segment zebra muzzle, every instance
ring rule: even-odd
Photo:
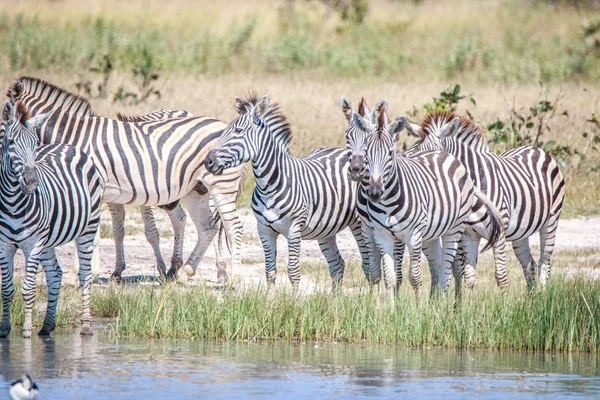
[[[21,190],[26,194],[30,194],[34,192],[39,183],[39,179],[36,173],[35,168],[28,167],[24,167],[21,180]]]
[[[369,184],[367,187],[367,195],[369,196],[369,200],[373,202],[378,202],[381,198],[383,194],[383,181],[382,177],[377,178],[369,178]]]
[[[216,149],[211,149],[213,150],[210,150],[206,157],[204,162],[205,166],[208,171],[209,172],[218,175],[222,174],[223,170],[223,167],[219,164],[218,160],[217,151]]]
[[[364,174],[364,155],[359,155],[353,154],[350,160],[349,171],[349,175],[352,180],[356,181],[360,181]]]

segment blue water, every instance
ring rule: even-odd
[[[9,339],[0,340],[0,392],[8,393],[8,383],[25,372],[29,373],[39,385],[43,399],[185,399],[189,398],[258,399],[385,398],[470,399],[475,398],[532,399],[550,396],[554,398],[600,398],[600,362],[597,357],[577,354],[531,355],[511,353],[436,350],[411,350],[385,346],[314,343],[231,343],[184,340],[119,340],[111,339],[97,326],[93,337],[80,337],[77,332],[63,331],[53,334],[53,338],[24,340],[15,331]]]

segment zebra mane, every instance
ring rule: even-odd
[[[263,120],[267,126],[269,126],[271,132],[275,140],[286,150],[288,150],[293,136],[293,134],[290,123],[281,111],[279,103],[274,103],[269,106],[267,113],[263,116]],[[236,106],[239,112],[241,107],[246,110],[244,114],[252,110],[260,99],[255,95],[257,94],[249,93],[245,99],[238,99]]]
[[[448,111],[434,111],[426,116],[421,126],[421,129],[423,133],[423,140],[430,135],[437,135],[443,126],[457,117],[459,118],[459,127],[457,132],[452,136],[456,141],[466,143],[470,147],[481,147],[488,148],[488,143],[483,128],[477,125],[471,120]]]
[[[94,116],[96,115],[87,99],[83,97],[70,92],[43,80],[33,77],[23,76],[13,83],[7,92],[7,96],[14,101],[20,100],[24,94],[31,96],[35,96],[38,101],[40,100],[44,101],[44,106],[50,106],[53,108],[61,108],[68,113],[73,113],[84,116]],[[54,97],[52,102],[45,103],[50,97]]]
[[[23,102],[19,100],[15,105],[15,115],[16,119],[18,119],[21,124],[23,124],[32,117],[31,113],[27,107]]]

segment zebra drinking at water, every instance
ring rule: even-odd
[[[540,255],[538,275],[541,287],[545,285],[550,273],[550,261],[554,247],[556,231],[563,204],[565,185],[564,178],[552,156],[538,148],[528,146],[512,149],[498,155],[491,152],[482,129],[466,118],[457,116],[451,113],[438,112],[429,115],[421,126],[411,127],[415,134],[421,136],[422,140],[413,147],[415,151],[437,149],[451,153],[465,164],[477,187],[486,192],[497,208],[505,213],[506,233],[506,240],[511,242],[516,255],[522,266],[524,275],[530,290],[535,286],[536,265],[529,248],[529,237],[538,231],[540,235]],[[475,237],[470,240],[469,246],[476,248],[480,241]],[[466,263],[475,266],[477,258],[469,258]]]
[[[185,214],[177,202],[182,198],[197,229],[198,241],[183,268],[182,278],[193,275],[205,251],[222,224],[231,248],[233,270],[240,268],[241,258],[242,224],[238,217],[235,203],[244,174],[244,167],[233,168],[219,178],[207,173],[203,165],[204,157],[226,125],[213,118],[180,115],[182,111],[164,110],[160,116],[177,117],[157,120],[157,115],[124,118],[123,122],[95,116],[88,102],[82,98],[36,78],[23,77],[13,83],[7,95],[14,101],[18,99],[32,105],[36,112],[52,111],[52,115],[41,130],[41,143],[65,143],[77,146],[93,158],[107,185],[104,200],[108,202],[113,219],[113,233],[117,254],[117,261],[113,276],[119,279],[126,266],[123,251],[125,204],[141,205],[148,240],[154,249],[161,275],[171,277],[175,275],[181,265],[182,241]],[[151,205],[164,206],[174,226],[176,242],[171,268],[167,273],[162,257],[152,212]],[[227,275],[217,250],[218,279],[225,283]],[[211,203],[215,207],[216,213],[211,212]]]
[[[367,243],[373,243],[373,227],[368,214],[368,197],[367,193],[368,181],[365,174],[364,159],[366,143],[377,122],[377,116],[383,108],[387,108],[387,101],[383,100],[379,101],[371,114],[369,111],[365,99],[361,98],[357,112],[353,111],[350,101],[342,95],[340,102],[340,109],[348,122],[348,126],[346,130],[346,146],[350,162],[349,172],[352,179],[359,182],[359,189],[357,193],[357,204],[363,225],[363,235]],[[507,286],[507,276],[505,263],[506,243],[503,232],[501,217],[485,194],[475,190],[477,201],[469,217],[467,227],[461,241],[455,261],[458,265],[452,268],[455,275],[456,293],[460,294],[463,273],[462,260],[463,241],[468,244],[467,240],[472,237],[488,239],[489,245],[494,249],[497,283],[505,291]],[[394,253],[397,285],[402,284],[402,265],[404,246],[401,242],[396,242],[396,247]],[[468,288],[473,289],[474,279],[468,279],[473,273],[464,277]],[[469,258],[474,256],[469,252],[475,252],[474,257],[477,257],[478,247],[473,248],[466,245]],[[432,270],[432,291],[437,284],[437,274]],[[400,154],[404,157],[414,153],[414,149],[410,149]],[[378,252],[374,252],[377,257]],[[434,265],[430,264],[430,268]]]
[[[13,274],[14,256],[18,248],[25,254],[26,264],[25,278],[22,290],[25,306],[23,337],[31,338],[32,324],[32,310],[36,294],[36,274],[39,263],[44,267],[48,288],[47,312],[39,335],[49,335],[55,328],[56,310],[62,275],[55,253],[55,247],[75,240],[79,257],[79,277],[82,293],[82,335],[92,335],[89,292],[91,285],[91,263],[94,239],[99,225],[100,201],[102,194],[101,177],[90,158],[73,146],[59,145],[38,146],[38,138],[33,129],[39,128],[51,114],[43,114],[32,118],[23,103],[19,102],[14,106],[7,100],[2,109],[3,137],[0,141],[2,148],[2,162],[0,176],[0,263],[2,271],[2,288],[3,310],[0,337],[6,337],[11,330],[10,305],[14,296]]]
[[[235,105],[239,115],[228,125],[220,139],[206,157],[207,170],[217,174],[251,160],[256,184],[251,205],[258,222],[258,231],[265,253],[267,283],[274,283],[276,276],[277,237],[281,234],[287,238],[289,252],[288,275],[293,287],[297,292],[300,279],[299,259],[301,240],[316,239],[328,263],[334,288],[342,283],[345,264],[339,252],[336,242],[336,234],[349,226],[361,251],[363,270],[369,279],[368,254],[361,233],[360,221],[356,209],[355,186],[348,177],[346,152],[341,149],[327,148],[316,150],[305,158],[297,158],[290,153],[289,146],[293,135],[290,126],[277,104],[270,105],[268,97],[257,98],[253,96],[245,100],[237,98]]]
[[[464,166],[451,155],[437,151],[419,153],[408,157],[396,152],[399,135],[406,125],[406,117],[400,117],[389,124],[386,107],[379,107],[376,126],[367,139],[365,150],[364,163],[369,182],[366,191],[369,200],[367,210],[374,229],[374,240],[383,254],[383,267],[386,289],[393,303],[393,292],[395,288],[393,256],[397,241],[407,245],[410,255],[409,280],[418,297],[422,283],[420,266],[421,250],[426,254],[433,274],[437,272],[441,291],[447,292],[454,258],[474,202],[473,185]]]

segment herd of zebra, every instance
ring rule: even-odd
[[[195,116],[182,110],[161,110],[142,116],[113,119],[96,116],[87,100],[37,78],[23,77],[12,83],[3,106],[0,134],[2,161],[0,176],[0,258],[3,308],[0,337],[6,337],[11,330],[10,305],[14,296],[13,257],[20,248],[27,259],[22,291],[25,305],[24,337],[31,337],[37,266],[43,266],[48,286],[47,312],[39,335],[47,335],[55,329],[56,309],[62,274],[53,248],[74,240],[77,246],[80,284],[82,291],[82,334],[92,334],[89,299],[100,214],[100,201],[106,202],[112,216],[116,261],[113,277],[119,280],[124,269],[125,204],[140,205],[147,239],[155,253],[159,273],[164,280],[192,276],[211,241],[215,243],[218,279],[224,284],[228,279],[222,245],[229,247],[231,270],[241,268],[242,225],[235,204],[244,178],[245,163],[250,161],[256,184],[251,201],[265,255],[267,283],[276,281],[277,237],[284,234],[289,248],[288,275],[295,292],[300,288],[300,241],[316,239],[328,264],[334,290],[339,290],[346,265],[337,247],[336,234],[349,227],[359,247],[365,278],[370,285],[380,284],[382,273],[390,303],[403,279],[402,263],[406,246],[410,257],[409,281],[418,296],[423,284],[420,262],[424,252],[431,272],[431,293],[446,293],[453,275],[458,296],[463,285],[472,290],[481,238],[494,252],[496,282],[503,291],[507,288],[506,243],[511,242],[530,290],[534,288],[537,276],[542,287],[550,275],[550,261],[564,196],[564,179],[553,157],[537,148],[522,147],[497,155],[490,151],[482,129],[466,118],[449,113],[433,112],[419,125],[408,123],[406,117],[388,119],[388,103],[382,99],[371,112],[363,98],[355,112],[347,98],[340,99],[340,109],[347,121],[346,149],[322,148],[301,159],[290,154],[291,127],[277,104],[271,104],[268,97],[236,98],[237,117],[227,125],[214,118]],[[166,210],[174,229],[174,249],[169,271],[161,254],[152,206]],[[197,230],[197,243],[187,261],[183,263],[183,239],[187,215],[180,203],[182,199]],[[396,150],[401,131],[419,137],[418,143],[400,154]],[[529,236],[539,231],[541,258],[536,266],[529,247]]]

